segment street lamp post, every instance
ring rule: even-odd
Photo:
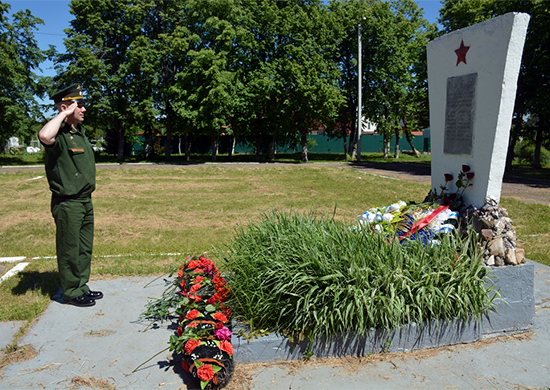
[[[361,144],[362,122],[362,27],[360,22],[358,25],[358,107],[357,142],[357,162],[361,163]]]

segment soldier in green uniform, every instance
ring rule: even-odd
[[[86,111],[80,85],[74,84],[59,91],[51,97],[54,101],[59,113],[39,131],[39,140],[45,148],[45,169],[52,196],[51,209],[56,225],[56,246],[58,267],[64,302],[77,306],[86,307],[95,305],[95,301],[104,295],[98,291],[91,291],[87,284],[90,276],[94,229],[94,217],[91,195],[95,188],[95,160],[92,148],[81,125]]]

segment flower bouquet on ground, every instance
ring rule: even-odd
[[[387,236],[396,237],[403,243],[409,240],[421,241],[424,245],[431,244],[437,244],[440,236],[451,232],[459,226],[460,218],[459,210],[464,209],[463,194],[466,189],[472,186],[472,181],[475,176],[468,165],[463,165],[455,184],[458,191],[452,193],[447,187],[454,179],[452,174],[445,173],[445,183],[438,194],[435,189],[431,190],[423,203],[419,204],[412,203],[408,204],[402,201],[383,208],[373,208],[358,216],[358,228],[365,228],[372,229]]]
[[[178,269],[177,277],[159,300],[149,304],[147,309],[142,318],[153,318],[166,315],[172,310],[179,318],[178,322],[177,335],[171,335],[169,342],[169,349],[177,354],[182,354],[182,367],[194,377],[200,380],[201,389],[215,389],[224,387],[230,378],[234,368],[230,323],[231,312],[225,302],[229,294],[229,289],[227,284],[212,261],[201,255],[199,258],[188,257],[185,264]]]

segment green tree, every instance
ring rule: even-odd
[[[241,20],[242,9],[237,2],[225,0],[195,0],[185,2],[185,17],[182,21],[187,26],[189,37],[189,47],[181,61],[186,63],[177,74],[174,86],[175,99],[174,110],[182,120],[186,128],[192,128],[195,134],[210,136],[212,143],[212,160],[216,161],[219,136],[223,133],[232,133],[231,125],[236,103],[236,89],[239,84],[236,75],[238,68],[236,61],[240,37],[247,33],[235,22]]]
[[[514,146],[520,136],[532,139],[535,144],[535,153],[533,165],[536,169],[541,167],[541,146],[550,139],[550,133],[548,129],[550,118],[550,32],[548,28],[548,22],[550,18],[550,2],[543,0],[445,0],[440,11],[440,22],[448,32],[474,24],[510,12],[527,12],[531,17],[524,49],[519,77],[514,116],[507,161],[509,168],[514,156]],[[525,122],[525,118],[530,118],[529,122]],[[528,127],[528,123],[536,124]],[[533,118],[539,119],[533,122]]]
[[[427,116],[427,95],[425,87],[426,73],[421,70],[425,67],[425,48],[435,28],[429,25],[414,2],[406,0],[397,2],[379,2],[372,5],[364,23],[364,70],[365,86],[363,94],[365,116],[377,124],[377,131],[384,136],[384,157],[388,157],[391,137],[395,134],[396,140],[396,148],[395,157],[398,158],[400,132],[404,130],[409,137],[412,130],[420,124],[421,118]]]
[[[70,11],[75,17],[70,23],[71,27],[65,31],[68,37],[65,41],[66,53],[59,56],[56,66],[58,71],[58,84],[65,84],[76,82],[82,84],[92,109],[88,111],[87,123],[93,123],[115,133],[117,141],[117,161],[123,161],[126,131],[136,122],[132,115],[132,87],[136,81],[129,68],[129,54],[133,43],[142,33],[144,15],[143,8],[145,2],[135,2],[128,0],[71,0]]]
[[[131,86],[132,107],[138,120],[137,126],[143,129],[147,141],[146,152],[153,134],[161,131],[166,136],[165,153],[166,162],[171,160],[172,141],[174,133],[180,133],[184,123],[174,107],[179,97],[177,78],[187,65],[186,56],[189,45],[188,39],[189,34],[185,21],[186,11],[185,2],[168,0],[162,1],[145,0],[140,2],[140,13],[142,13],[143,26],[141,34],[133,41],[129,55],[129,68],[134,81]]]
[[[7,14],[10,8],[9,4],[0,1],[0,75],[0,144],[5,145],[9,136],[18,136],[23,140],[28,139],[35,135],[37,122],[41,122],[44,118],[36,97],[44,97],[44,87],[47,83],[46,79],[34,73],[39,69],[40,64],[53,53],[53,48],[44,51],[39,49],[33,32],[40,24],[44,24],[42,20],[33,16],[29,10],[19,11],[11,16],[13,20],[11,24]]]
[[[362,26],[362,65],[363,69],[362,112],[364,117],[377,124],[379,132],[385,136],[385,157],[389,152],[388,145],[393,134],[403,131],[411,143],[411,131],[426,126],[428,114],[425,48],[427,43],[435,34],[435,25],[430,25],[423,17],[416,4],[411,1],[389,2],[376,0],[350,1],[332,1],[329,7],[332,18],[334,18],[339,36],[339,57],[335,60],[342,71],[340,82],[340,88],[347,102],[342,108],[339,119],[334,131],[345,140],[346,134],[350,134],[348,153],[355,159],[357,129],[358,39],[358,24]]]
[[[339,76],[339,68],[330,60],[336,48],[328,16],[320,1],[272,1],[243,1],[244,16],[242,19],[244,30],[250,32],[240,36],[237,58],[240,66],[236,73],[240,88],[237,92],[237,102],[234,118],[235,130],[240,134],[248,134],[254,140],[257,161],[263,141],[268,141],[268,159],[273,158],[276,143],[300,144],[302,148],[302,160],[307,162],[307,136],[310,131],[333,122],[342,99],[336,81]]]
[[[340,106],[343,102],[343,98],[338,87],[337,80],[340,76],[340,72],[335,63],[329,61],[337,50],[337,46],[330,28],[330,20],[327,16],[325,9],[320,6],[320,2],[297,2],[293,6],[289,6],[281,10],[282,14],[280,29],[283,41],[280,50],[281,55],[276,61],[279,76],[282,80],[283,94],[283,118],[286,118],[286,127],[294,131],[300,140],[302,161],[308,162],[307,136],[313,130],[323,126],[330,126],[335,122]]]

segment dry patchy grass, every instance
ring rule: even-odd
[[[31,345],[27,345],[19,346],[16,344],[12,344],[3,349],[1,353],[0,360],[0,370],[5,367],[11,364],[18,362],[30,360],[37,356],[37,352],[35,350]]]

